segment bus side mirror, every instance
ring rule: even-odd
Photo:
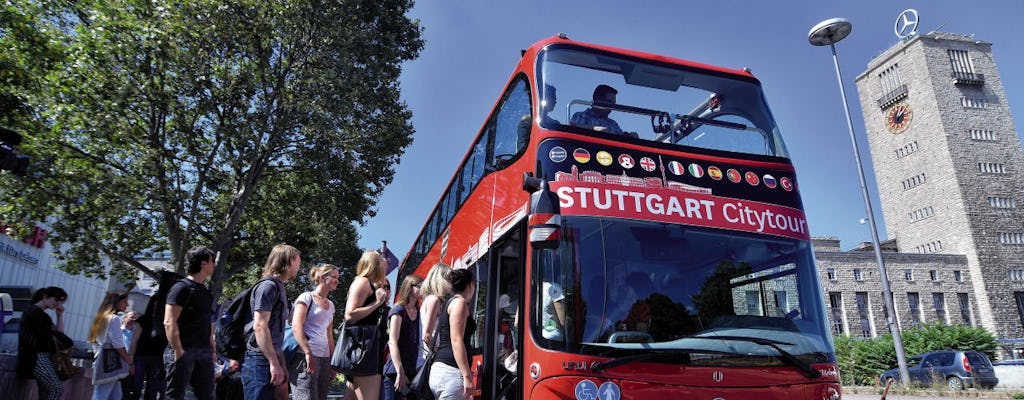
[[[524,190],[530,191],[530,212],[528,222],[528,233],[529,239],[534,248],[545,249],[553,249],[558,247],[561,228],[561,221],[559,201],[556,195],[548,189],[547,182],[539,178],[524,176]]]

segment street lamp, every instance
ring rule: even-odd
[[[817,46],[829,45],[831,49],[848,127],[859,175],[861,188],[867,213],[867,220],[871,232],[872,242],[881,280],[886,309],[889,316],[886,322],[893,337],[894,345],[897,357],[901,381],[904,385],[909,384],[909,374],[902,341],[902,336],[899,328],[895,323],[895,310],[886,270],[882,256],[877,230],[858,145],[855,135],[837,55],[834,44],[846,38],[852,31],[852,25],[846,18],[832,18],[819,23],[812,28],[808,35],[808,39],[811,44]]]

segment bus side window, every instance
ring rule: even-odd
[[[528,141],[523,139],[524,133],[527,139],[532,125],[532,118],[529,87],[525,78],[519,78],[510,88],[506,94],[492,122],[495,124],[495,132],[493,158],[491,165],[495,170],[504,168],[521,153]]]

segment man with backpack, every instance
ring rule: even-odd
[[[273,399],[276,391],[282,388],[286,391],[289,380],[287,368],[283,352],[284,330],[286,322],[290,315],[290,307],[283,282],[295,277],[301,264],[300,252],[294,246],[279,244],[273,248],[266,262],[263,272],[263,278],[252,288],[249,299],[252,312],[252,321],[246,325],[245,334],[246,350],[242,370],[242,380],[245,400],[258,400]]]
[[[165,308],[164,325],[173,360],[168,369],[167,398],[176,400],[185,398],[186,388],[191,385],[197,400],[214,400],[214,370],[215,348],[213,333],[213,300],[212,295],[203,283],[214,272],[216,254],[204,246],[192,248],[186,255],[188,266],[188,276],[174,284],[168,294]]]

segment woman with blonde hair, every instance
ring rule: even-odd
[[[383,384],[383,400],[395,400],[396,393],[403,393],[408,391],[408,385],[416,372],[418,356],[420,330],[417,305],[420,298],[419,292],[423,279],[415,275],[409,275],[404,278],[399,290],[395,304],[389,315],[389,326],[388,345],[390,352],[389,358],[385,365]]]
[[[363,253],[357,264],[356,276],[349,288],[345,311],[346,330],[350,327],[382,325],[384,315],[387,313],[387,302],[390,296],[390,288],[386,278],[386,260],[376,251],[371,250]],[[379,398],[381,391],[381,376],[384,353],[383,327],[377,331],[381,334],[378,342],[367,348],[374,352],[364,356],[363,361],[346,374],[346,399],[375,400]]]
[[[297,400],[323,400],[327,398],[330,382],[333,376],[330,366],[330,353],[335,344],[332,325],[336,305],[328,298],[329,293],[337,289],[339,281],[339,269],[332,264],[320,264],[309,271],[310,282],[315,283],[315,290],[300,294],[294,303],[292,319],[292,332],[302,354],[297,354],[290,368],[290,381],[293,398]]]
[[[447,264],[437,263],[428,272],[420,290],[422,301],[419,312],[421,318],[421,335],[424,345],[421,354],[421,361],[426,359],[427,353],[426,349],[436,347],[435,341],[437,329],[437,320],[443,301],[451,295],[451,285],[448,279],[451,269]]]
[[[127,293],[112,291],[107,293],[94,318],[87,341],[93,343],[98,362],[94,364],[93,389],[92,400],[119,400],[123,397],[119,380],[131,373],[134,368],[133,358],[125,348],[121,327],[122,323],[121,318],[118,314],[124,312],[128,305]],[[127,364],[128,368],[124,375],[100,376],[100,371],[95,371],[96,367],[103,365],[103,348],[112,348],[116,350],[123,364]]]

